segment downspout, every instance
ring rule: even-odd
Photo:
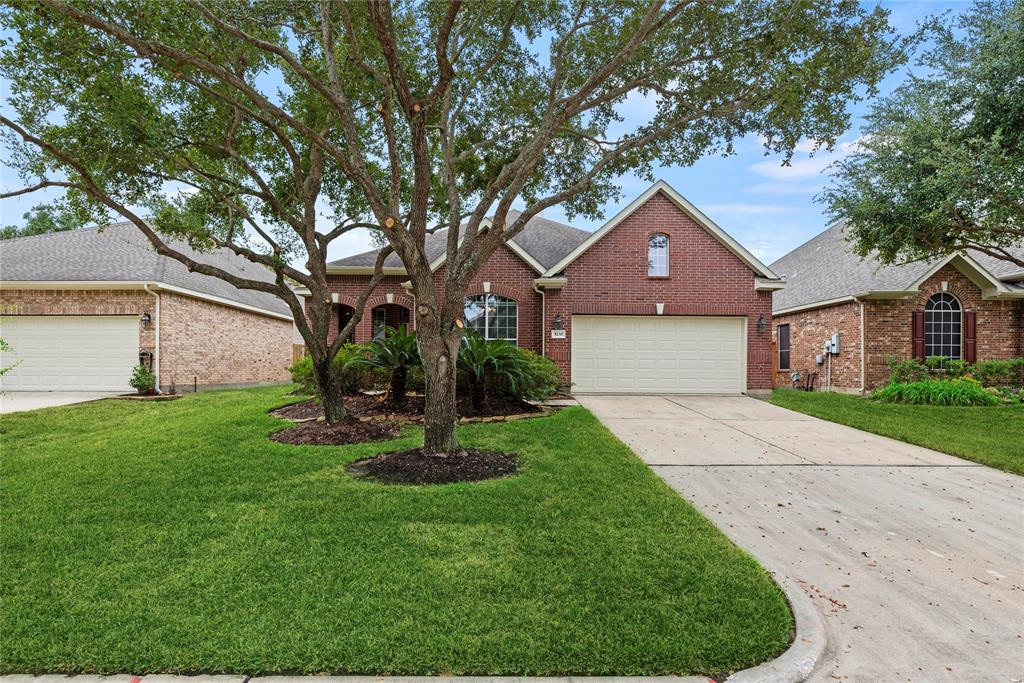
[[[155,326],[154,363],[155,369],[155,388],[158,394],[162,393],[160,379],[160,308],[161,298],[158,292],[150,290],[150,283],[144,283],[143,289],[155,298],[155,318],[154,322]]]
[[[541,356],[546,356],[545,348],[546,346],[546,302],[544,290],[539,288],[536,283],[532,286],[536,293],[540,294],[541,300]]]

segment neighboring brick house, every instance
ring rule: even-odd
[[[854,255],[844,236],[844,224],[839,222],[772,264],[773,268],[788,284],[774,299],[775,386],[791,386],[793,372],[800,373],[802,384],[810,373],[818,373],[817,387],[825,387],[831,377],[832,389],[859,394],[884,384],[889,380],[888,360],[939,355],[970,361],[1024,357],[1024,268],[977,252],[890,266]],[[823,353],[824,342],[838,333],[838,353]],[[1024,259],[1024,244],[1014,252]]]
[[[513,240],[493,254],[468,287],[464,322],[489,338],[505,338],[554,360],[577,392],[608,393],[729,393],[764,392],[771,389],[771,293],[784,285],[776,275],[664,182],[659,181],[593,234],[537,216]],[[365,342],[385,327],[407,322],[415,328],[415,306],[401,261],[392,254],[385,262],[385,277],[366,304],[354,340]],[[337,312],[333,335],[352,317],[355,302],[373,269],[377,252],[369,252],[329,263],[328,272]],[[443,286],[446,234],[442,231],[429,237],[425,247],[439,288]]]
[[[127,391],[132,368],[141,361],[151,365],[163,388],[183,390],[287,381],[293,350],[293,319],[285,303],[269,293],[238,289],[219,279],[190,272],[178,261],[157,255],[142,232],[127,222],[99,229],[93,228],[0,241],[0,334],[14,349],[1,360],[3,366],[18,364],[1,379],[4,391]],[[272,272],[223,250],[208,254],[189,253],[195,258],[248,278],[274,281]]]

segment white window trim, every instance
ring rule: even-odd
[[[511,342],[518,346],[520,316],[518,309],[518,300],[516,299],[491,292],[479,292],[479,293],[467,295],[464,299],[463,307],[465,310],[465,301],[471,298],[493,296],[504,300],[514,302],[516,309],[516,335],[514,339],[493,338],[487,337],[488,324],[487,326],[488,316],[485,305],[484,309],[485,323],[484,339],[490,341],[502,340]]]
[[[667,233],[661,232],[654,232],[649,235],[647,241],[647,277],[652,278],[665,278],[670,276],[670,250],[671,238]],[[656,273],[652,274],[651,270],[652,266],[651,257],[651,239],[662,235],[665,239],[665,272],[661,274]]]
[[[926,300],[924,314],[925,336],[924,341],[925,357],[932,356],[945,356],[952,359],[961,360],[964,358],[964,308],[962,303],[959,298],[949,292],[935,292]],[[944,353],[937,354],[928,352],[929,348],[929,313],[939,313],[946,312],[946,309],[928,308],[934,298],[939,295],[943,295],[947,296],[955,302],[957,307],[955,311],[959,317],[959,331],[957,335],[959,348],[958,354],[955,358]],[[943,342],[944,332],[938,332],[938,346],[951,346]],[[931,346],[935,346],[934,342]]]

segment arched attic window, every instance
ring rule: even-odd
[[[661,233],[654,233],[648,239],[647,264],[647,271],[648,277],[669,277],[669,239],[668,235]]]

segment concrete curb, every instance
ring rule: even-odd
[[[795,637],[790,647],[776,659],[754,667],[736,672],[726,680],[726,683],[804,683],[825,657],[828,641],[824,620],[812,601],[796,582],[789,578],[775,576],[776,580],[786,597],[794,616],[795,626]]]

